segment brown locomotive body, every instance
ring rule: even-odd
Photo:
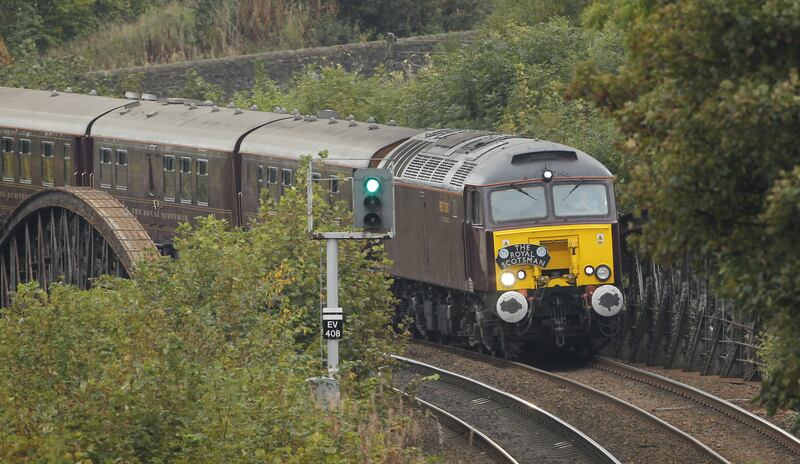
[[[619,249],[611,174],[598,161],[577,150],[559,144],[485,132],[446,129],[425,131],[376,124],[275,113],[246,111],[181,100],[127,100],[16,89],[0,88],[0,131],[3,141],[0,211],[6,216],[29,195],[49,187],[82,186],[107,192],[126,206],[157,244],[168,247],[178,224],[211,214],[240,227],[255,217],[261,193],[276,199],[293,186],[299,157],[327,150],[330,156],[314,170],[320,175],[350,177],[355,168],[387,167],[395,174],[396,236],[385,244],[393,262],[397,293],[401,300],[398,316],[413,316],[418,333],[458,339],[493,350],[512,351],[528,341],[554,341],[559,345],[584,343],[612,320],[622,304],[608,306],[610,315],[587,302],[597,290],[619,283]],[[329,182],[330,199],[351,199],[351,186],[346,182]],[[533,252],[545,252],[548,263],[538,261]],[[583,211],[587,197],[595,208]]]

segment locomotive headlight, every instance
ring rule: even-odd
[[[504,286],[509,287],[513,286],[516,280],[514,275],[510,272],[504,272],[501,276],[500,278],[501,282]]]
[[[590,265],[587,265],[584,269],[584,273],[589,276],[593,275],[595,271],[594,267]]]
[[[526,273],[524,270],[520,270],[518,271],[517,272],[517,279],[519,280],[523,280],[525,279],[527,274]]]
[[[609,279],[611,275],[611,271],[609,267],[606,265],[601,265],[596,268],[595,273],[596,271],[596,277],[601,281],[605,281]]]
[[[553,172],[548,169],[547,169],[543,171],[542,175],[545,182],[549,182],[553,177]]]

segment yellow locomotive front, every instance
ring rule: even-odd
[[[488,191],[488,212],[491,222],[491,246],[494,269],[493,276],[495,291],[487,299],[487,304],[493,306],[497,316],[505,322],[525,326],[525,338],[552,339],[557,346],[586,344],[591,336],[606,331],[624,305],[619,278],[619,241],[611,180],[599,178],[558,177],[546,169],[540,179],[494,185]]]

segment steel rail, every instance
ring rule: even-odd
[[[617,459],[603,447],[574,427],[555,416],[516,396],[485,384],[476,380],[412,359],[395,355],[390,355],[400,363],[402,368],[425,375],[437,374],[442,382],[480,396],[519,413],[527,417],[541,429],[543,428],[564,438],[573,444],[581,453],[590,458],[592,462],[599,463],[620,464]]]
[[[579,390],[604,401],[610,402],[635,413],[647,421],[657,425],[671,434],[689,443],[696,449],[707,456],[710,460],[719,464],[730,464],[730,462],[708,446],[669,423],[637,406],[595,388],[556,374],[522,363],[494,357],[459,348],[418,340],[412,340],[411,343],[438,349],[498,366],[514,367],[529,371],[570,389]]]
[[[786,431],[753,413],[709,393],[658,374],[634,367],[615,360],[603,357],[595,357],[591,364],[596,368],[673,393],[728,417],[758,432],[772,440],[800,459],[800,440]]]
[[[420,406],[432,412],[437,418],[439,422],[467,440],[470,445],[474,445],[482,450],[496,462],[499,464],[520,464],[512,456],[493,440],[465,421],[431,403],[408,394],[398,388],[394,387],[395,391],[411,399]]]

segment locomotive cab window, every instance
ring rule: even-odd
[[[208,176],[208,161],[204,159],[197,159],[197,170],[196,174],[197,180],[197,204],[203,206],[208,206],[209,197]]]
[[[468,221],[474,225],[483,225],[482,214],[481,192],[477,190],[473,190],[469,192],[468,203]]]
[[[20,170],[20,178],[19,182],[22,183],[30,184],[32,179],[31,172],[31,141],[24,139],[19,141]]]
[[[14,173],[14,142],[13,138],[8,138],[4,137],[2,140],[2,177],[4,181],[14,181],[15,176]]]
[[[557,184],[553,185],[553,199],[556,216],[562,217],[585,216],[606,216],[609,212],[609,208],[606,187],[601,184],[586,184],[579,182],[568,184]]]
[[[42,168],[42,186],[53,186],[55,174],[54,169],[54,142],[41,142]]]
[[[547,216],[547,203],[543,186],[518,186],[514,185],[513,187],[493,191],[490,195],[490,200],[492,220],[496,222],[504,222],[533,219],[540,219]]]
[[[174,202],[176,194],[175,171],[175,157],[170,155],[165,155],[163,158],[163,184],[164,200],[167,201]]]
[[[72,164],[71,153],[71,148],[69,144],[64,144],[63,149],[63,173],[64,185],[68,186],[72,185],[73,176],[74,176]]]
[[[191,175],[191,159],[186,157],[180,157],[180,186],[179,190],[180,194],[180,203],[190,204],[192,202]]]
[[[116,150],[116,188],[120,190],[126,190],[128,181],[128,155],[127,151],[123,150]]]

